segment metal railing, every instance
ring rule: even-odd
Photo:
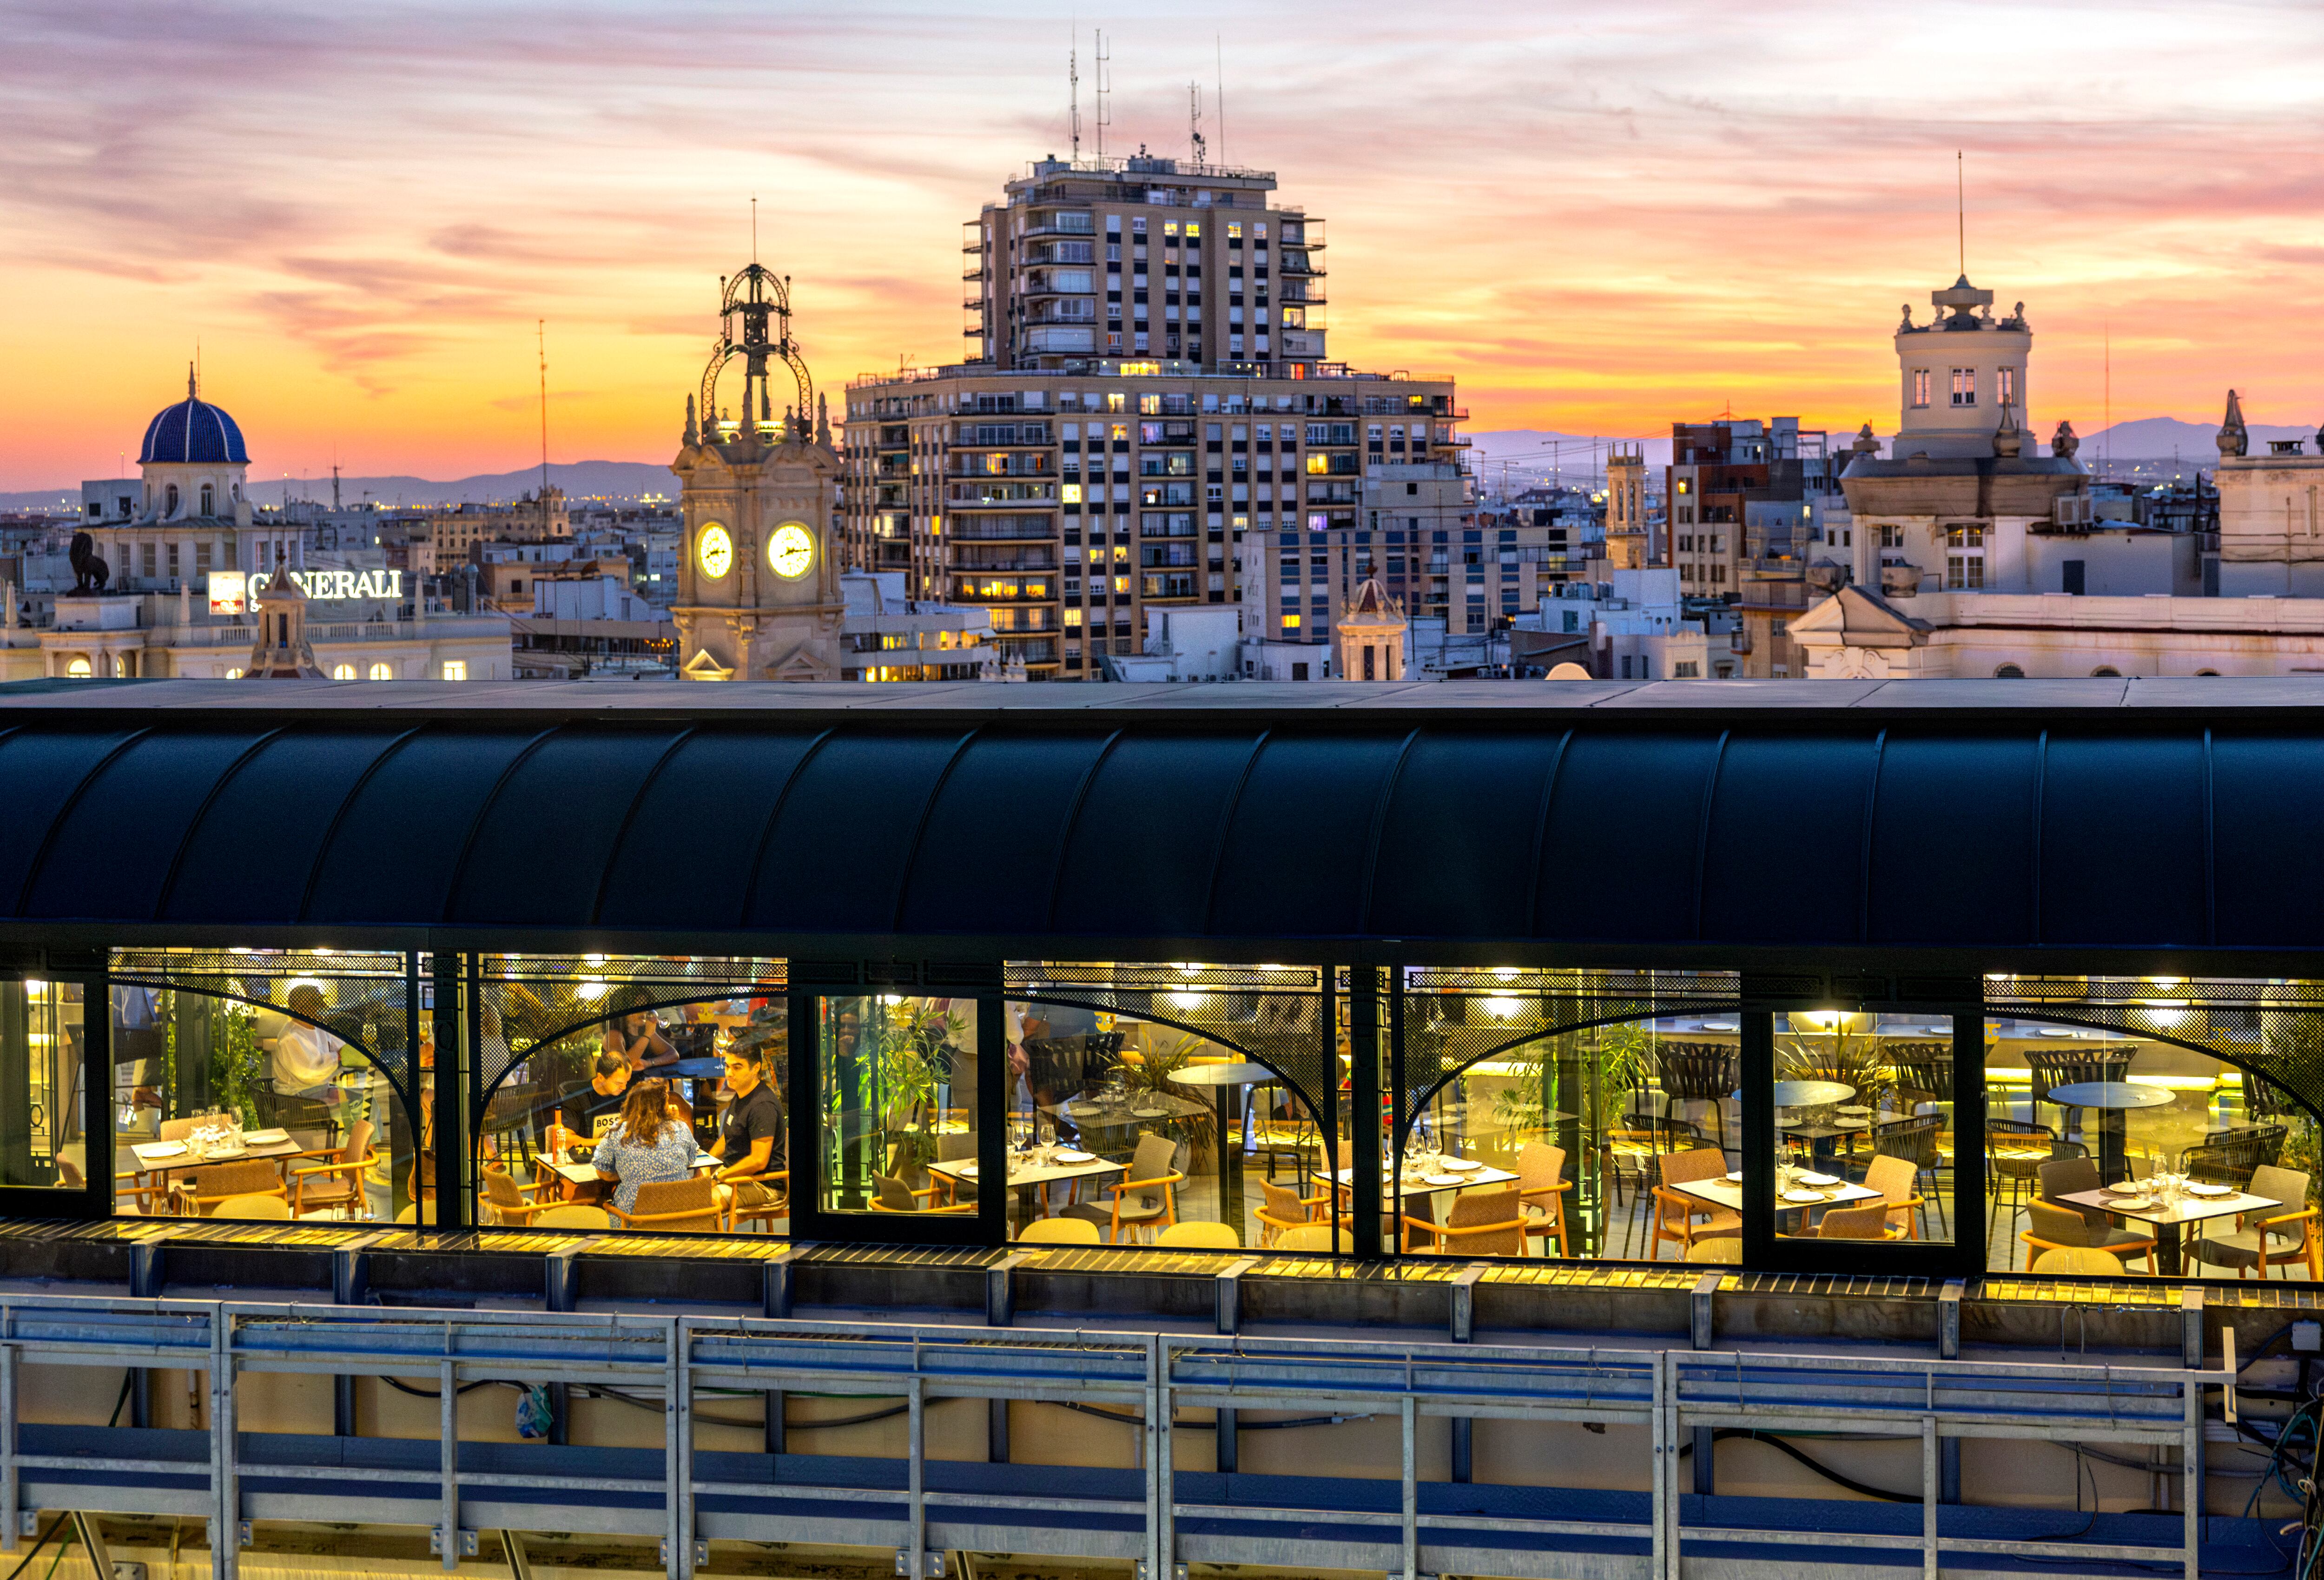
[[[2197,1577],[2203,1391],[2228,1375],[2164,1368],[1423,1342],[1308,1340],[750,1318],[422,1310],[25,1296],[0,1297],[0,1547],[18,1548],[27,1512],[75,1511],[207,1520],[214,1580],[233,1580],[252,1520],[318,1520],[431,1527],[447,1570],[480,1528],[658,1538],[669,1580],[692,1580],[711,1539],[894,1547],[899,1574],[930,1580],[948,1549],[1139,1562],[1154,1576],[1182,1562],[1540,1576],[1588,1571],[1677,1580],[1689,1546],[1727,1551],[1720,1571],[1779,1579],[1800,1562],[1858,1563],[1866,1548],[1918,1555],[1932,1577],[1947,1553],[2040,1557],[2052,1575],[2115,1563],[2163,1564]],[[2029,1538],[1977,1508],[1939,1504],[1944,1440],[2051,1440],[2177,1448],[2187,1489],[2182,1544]],[[1770,1528],[1764,1500],[1687,1499],[1679,1458],[1720,1429],[1919,1438],[1922,1485],[1916,1525],[1890,1505],[1790,1500],[1799,1517]],[[1420,1421],[1513,1421],[1645,1428],[1644,1492],[1442,1483],[1418,1476]],[[1134,1469],[981,1465],[929,1456],[927,1415],[935,1403],[958,1400],[1046,1403],[1100,1412],[1136,1433]],[[1287,1411],[1311,1426],[1382,1418],[1397,1423],[1399,1468],[1394,1483],[1363,1475],[1238,1476],[1225,1446],[1215,1474],[1176,1470],[1176,1437],[1187,1431],[1235,1434],[1244,1410]],[[238,1418],[236,1379],[268,1374],[392,1378],[437,1390],[435,1439],[248,1431]],[[779,1421],[790,1391],[893,1400],[906,1422],[900,1456],[791,1455],[776,1427],[762,1455],[697,1448],[696,1421],[696,1395],[765,1398]],[[662,1413],[658,1449],[463,1441],[456,1415],[459,1390],[484,1381],[601,1389]],[[176,1370],[204,1379],[208,1427],[176,1430],[27,1424],[22,1417],[25,1365]],[[1231,1412],[1181,1423],[1180,1410]]]

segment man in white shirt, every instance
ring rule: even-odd
[[[272,1065],[274,1087],[280,1095],[305,1095],[326,1087],[335,1095],[344,1040],[308,1021],[322,1020],[327,1007],[319,989],[303,984],[291,990],[289,1006],[294,1015],[306,1019],[289,1021],[276,1039]]]

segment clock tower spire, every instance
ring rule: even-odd
[[[701,383],[698,423],[691,420],[672,470],[678,477],[685,535],[674,610],[683,676],[699,680],[836,681],[840,677],[844,606],[834,550],[841,460],[826,431],[809,426],[813,382],[791,333],[788,279],[754,262],[723,284],[722,328]],[[789,374],[798,395],[776,421],[770,386],[779,363]],[[733,407],[719,404],[720,377],[736,359],[743,363],[740,401]]]

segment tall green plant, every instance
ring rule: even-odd
[[[249,1007],[234,1002],[220,1002],[215,1005],[212,1046],[212,1094],[221,1111],[239,1115],[244,1127],[254,1128],[260,1123],[254,1096],[263,1079],[263,1057],[255,1034],[255,1012]]]

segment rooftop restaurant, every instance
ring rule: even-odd
[[[1159,1566],[1525,1576],[1937,1573],[2301,1574],[2314,1554],[2324,1076],[2324,858],[2306,808],[2324,774],[2324,681],[2055,681],[800,688],[44,681],[0,690],[0,1519],[18,1544],[62,1520],[95,1553],[207,1546],[214,1575],[278,1563],[318,1520],[359,1527],[385,1567],[538,1563],[744,1575],[770,1541],[832,1573],[1157,1573]]]

